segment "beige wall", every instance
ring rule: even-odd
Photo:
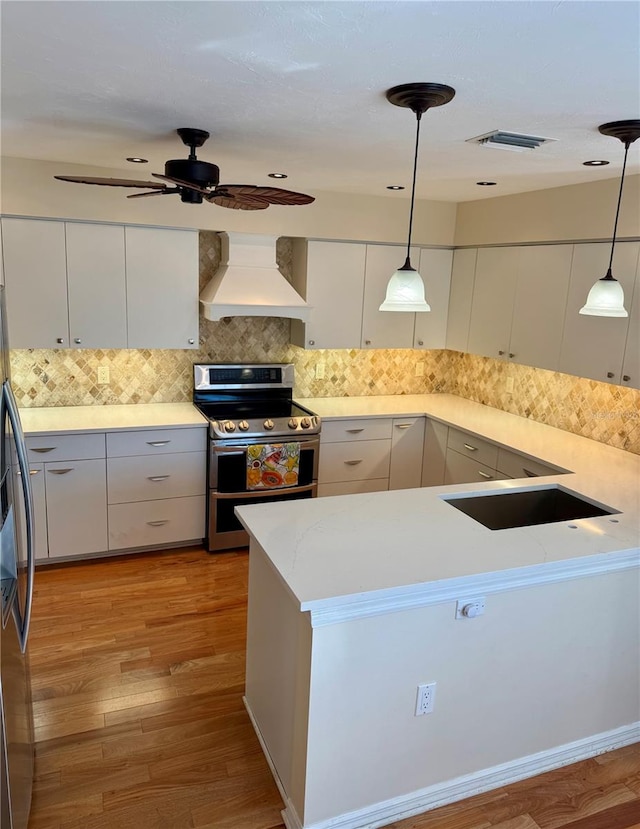
[[[38,217],[117,222],[271,234],[281,236],[314,237],[404,243],[407,237],[409,209],[409,199],[406,193],[379,197],[323,192],[315,192],[316,201],[311,205],[299,207],[271,207],[264,211],[249,212],[222,208],[207,204],[194,205],[184,204],[175,196],[127,200],[128,189],[84,185],[55,181],[54,175],[85,175],[105,177],[124,177],[146,180],[151,174],[137,167],[129,171],[2,157],[1,210],[3,214]],[[422,244],[452,246],[454,236],[457,206],[453,203],[420,201],[416,203],[412,241]]]
[[[605,240],[611,238],[620,183],[619,177],[606,180],[458,204],[458,210],[454,245],[460,246],[549,241]],[[626,176],[617,237],[638,237],[640,233],[640,175]]]

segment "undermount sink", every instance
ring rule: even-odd
[[[613,514],[618,514],[618,510],[593,503],[562,487],[555,485],[516,492],[507,490],[480,495],[469,496],[457,495],[443,499],[452,506],[461,511],[491,530],[496,530],[567,521]]]

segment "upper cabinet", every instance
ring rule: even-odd
[[[468,342],[476,263],[478,252],[477,247],[468,249],[458,249],[453,252],[450,295],[446,336],[446,348],[457,351],[464,352],[468,351]]]
[[[575,246],[565,319],[559,371],[612,383],[640,388],[638,372],[638,321],[640,298],[637,285],[634,292],[640,249],[640,242],[622,242],[616,244],[613,272],[623,288],[625,296],[625,306],[630,313],[630,318],[615,318],[580,315],[579,310],[584,305],[588,293],[594,282],[606,274],[610,253],[610,244],[596,243]]]
[[[411,261],[420,271],[425,282],[427,299],[432,308],[431,313],[380,312],[379,307],[385,298],[387,284],[391,276],[404,262],[406,251],[402,246],[341,242],[310,241],[299,239],[294,241],[294,286],[311,307],[309,323],[292,320],[291,339],[294,344],[306,348],[445,348],[445,343],[451,272],[451,250],[411,248]]]
[[[156,228],[131,228],[118,225],[26,219],[2,218],[3,250],[10,344],[14,348],[196,348],[198,334],[198,261],[197,232]]]
[[[507,359],[509,352],[509,346],[520,249],[505,247],[501,248],[486,248],[478,250],[476,263],[474,287],[468,339],[468,351],[482,356]]]

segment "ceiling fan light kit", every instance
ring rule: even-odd
[[[411,266],[410,253],[414,205],[421,117],[428,109],[446,104],[454,97],[455,91],[451,86],[435,83],[411,83],[393,87],[386,92],[386,99],[394,105],[410,109],[415,113],[417,122],[413,172],[406,261],[391,277],[388,284],[385,299],[378,309],[381,311],[428,312],[432,309],[426,301],[423,281],[419,273]]]
[[[617,138],[625,145],[625,151],[615,218],[609,263],[606,275],[595,283],[589,292],[586,303],[579,311],[580,315],[613,317],[628,317],[628,313],[624,306],[624,293],[622,287],[612,274],[612,267],[623,188],[628,152],[630,147],[640,136],[640,119],[607,122],[599,127],[599,131],[604,135]]]
[[[139,198],[152,196],[178,194],[182,202],[196,204],[206,201],[225,208],[245,210],[265,210],[270,204],[283,205],[303,205],[312,203],[315,199],[311,196],[280,188],[249,185],[219,184],[220,172],[218,165],[197,159],[196,150],[204,144],[210,135],[207,131],[191,128],[179,128],[177,132],[184,144],[190,148],[189,158],[169,160],[165,164],[164,174],[151,173],[154,178],[161,179],[163,183],[157,182],[110,178],[71,176],[53,176],[57,180],[94,185],[142,188],[147,192],[131,194],[127,198]]]

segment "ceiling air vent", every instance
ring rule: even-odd
[[[516,133],[499,130],[495,130],[488,133],[473,138],[467,139],[468,143],[478,144],[482,146],[519,152],[526,150],[533,150],[546,143],[557,140],[549,138]]]

